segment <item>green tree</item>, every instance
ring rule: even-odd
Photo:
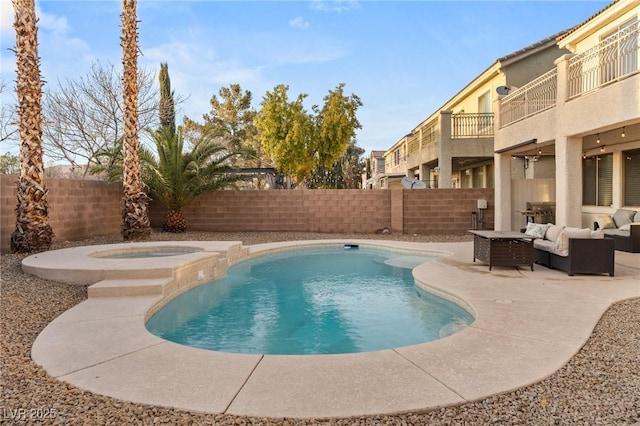
[[[165,129],[169,132],[175,133],[176,129],[175,114],[175,97],[173,91],[172,91],[167,63],[161,63],[159,76],[160,94],[159,112],[160,128]]]
[[[260,136],[263,149],[280,172],[295,177],[300,183],[309,176],[316,163],[315,154],[313,145],[315,128],[311,115],[306,112],[303,102],[307,95],[299,94],[295,101],[288,101],[288,85],[277,85],[272,92],[267,92],[263,98],[262,107],[256,121]]]
[[[319,166],[328,167],[334,164],[338,159],[344,155],[348,147],[353,143],[357,129],[362,128],[356,116],[357,110],[362,104],[360,98],[353,94],[348,97],[344,95],[344,83],[341,83],[324,98],[324,104],[321,110],[315,109],[317,118],[318,136],[316,148]]]
[[[280,172],[291,175],[300,183],[309,182],[314,174],[318,175],[321,168],[324,173],[335,164],[344,154],[354,139],[356,130],[361,127],[356,117],[357,108],[363,104],[356,95],[344,96],[344,84],[340,84],[324,98],[324,104],[321,109],[314,105],[311,114],[306,111],[303,104],[307,94],[298,95],[295,101],[289,101],[288,92],[289,87],[284,85],[276,86],[272,92],[267,92],[263,99],[257,121],[263,148]]]
[[[19,156],[9,153],[4,154],[0,155],[0,173],[5,174],[15,174],[19,172],[20,168],[20,160]]]
[[[197,140],[205,134],[209,134],[213,137],[219,138],[228,149],[234,150],[241,149],[250,152],[260,161],[261,152],[257,129],[255,125],[256,112],[252,107],[252,92],[242,90],[240,84],[231,84],[230,86],[221,88],[218,93],[219,97],[214,94],[210,100],[211,111],[203,116],[203,123],[199,123],[187,117],[184,118],[184,137],[188,140]]]
[[[365,167],[365,163],[361,158],[365,151],[353,141],[349,145],[344,155],[330,167],[319,166],[313,173],[311,178],[307,181],[307,187],[312,188],[358,189],[361,188],[362,173]]]

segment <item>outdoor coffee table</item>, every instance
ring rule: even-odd
[[[489,265],[489,271],[494,266],[520,266],[525,265],[530,266],[533,272],[534,256],[533,241],[534,237],[521,233],[513,231],[489,231],[471,230],[470,233],[474,235],[474,254],[473,261],[479,260]]]

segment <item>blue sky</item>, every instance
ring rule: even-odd
[[[173,89],[177,94],[188,97],[180,112],[196,120],[210,110],[209,99],[222,87],[237,83],[253,93],[254,107],[258,110],[263,95],[280,83],[288,85],[291,100],[301,93],[308,93],[308,106],[322,103],[322,98],[340,83],[346,83],[345,92],[358,94],[364,104],[357,114],[363,127],[357,135],[358,144],[367,150],[388,148],[499,58],[582,22],[607,5],[609,1],[312,1],[208,1],[138,0],[138,12],[141,55],[139,65],[157,71],[161,62],[168,62]],[[56,81],[86,75],[93,61],[119,65],[121,58],[120,35],[121,1],[36,1],[39,24],[39,47],[42,74],[49,88],[56,89]],[[1,58],[1,79],[11,86],[15,78],[15,58],[10,50],[14,45],[11,0],[0,0]],[[3,102],[11,102],[11,94],[3,93]],[[0,152],[16,149],[2,145]]]

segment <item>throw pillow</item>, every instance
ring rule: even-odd
[[[546,232],[549,226],[548,224],[544,224],[534,223],[529,222],[526,227],[525,234],[538,238],[544,238]]]
[[[634,219],[636,212],[632,210],[618,209],[613,216],[613,221],[615,222],[616,228],[620,228],[624,225],[632,223]]]
[[[560,244],[558,248],[561,250],[569,250],[569,239],[576,238],[586,239],[590,239],[592,231],[588,228],[581,229],[577,228],[570,228],[566,227],[561,234],[561,239]]]
[[[547,230],[545,235],[545,239],[552,241],[557,241],[560,234],[563,229],[563,227],[553,224],[549,224],[549,226]]]
[[[616,227],[614,222],[611,216],[607,215],[599,215],[597,216],[596,217],[596,221],[599,229],[615,229]]]

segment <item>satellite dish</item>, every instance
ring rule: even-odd
[[[496,93],[497,91],[498,95],[505,96],[503,95],[508,95],[510,88],[507,86],[500,86],[496,88]]]
[[[415,178],[403,177],[401,180],[402,186],[406,189],[426,189],[427,187],[426,183]]]

